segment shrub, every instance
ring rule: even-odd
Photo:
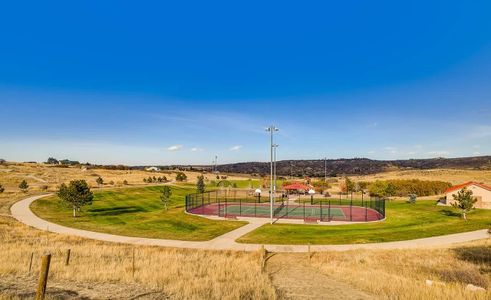
[[[438,275],[442,281],[451,282],[455,282],[463,284],[471,284],[485,288],[489,287],[488,286],[488,282],[484,276],[476,269],[465,267],[463,266],[457,269],[444,269],[438,271]]]
[[[128,181],[126,180],[124,180],[123,183],[123,185],[128,185]]]
[[[182,172],[178,172],[176,175],[176,181],[182,182],[183,181],[187,180],[187,178],[186,174]]]
[[[0,183],[0,193],[3,193],[5,189],[4,188]]]
[[[331,186],[328,182],[327,182],[323,180],[316,180],[318,181],[313,181],[312,184],[314,187],[315,191],[319,193],[323,193],[326,190],[332,187]]]
[[[103,185],[104,181],[102,177],[99,176],[96,180],[96,182],[99,186],[102,185]]]
[[[59,161],[56,159],[52,157],[49,157],[47,160],[46,164],[59,164]]]
[[[27,192],[27,191],[29,187],[29,186],[26,180],[23,180],[19,185],[19,190],[20,188],[22,192]]]

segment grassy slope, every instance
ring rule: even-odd
[[[469,231],[487,228],[491,228],[491,210],[476,210],[469,214],[467,222],[463,221],[455,209],[448,207],[436,206],[434,201],[421,201],[414,205],[401,201],[387,202],[387,217],[385,221],[376,223],[335,226],[300,225],[279,224],[271,225],[265,225],[239,239],[238,242],[249,243],[276,244],[345,244],[395,241],[413,239]]]
[[[72,218],[71,210],[60,203],[56,197],[41,199],[33,203],[31,208],[36,214],[46,220],[66,226],[95,231],[130,236],[198,241],[203,240],[208,240],[240,227],[246,223],[230,221],[215,221],[195,216],[184,214],[184,201],[185,195],[194,191],[194,187],[186,187],[172,186],[173,192],[168,211],[165,211],[159,197],[161,187],[132,188],[109,191],[100,191],[95,193],[93,205],[84,207],[80,217]]]

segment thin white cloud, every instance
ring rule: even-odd
[[[432,155],[443,156],[448,155],[451,153],[448,151],[443,150],[439,151],[430,151],[426,154]]]
[[[238,151],[244,146],[240,145],[235,145],[237,146],[234,146],[228,149],[231,151]]]
[[[166,149],[169,151],[178,151],[182,149],[184,147],[181,145],[173,145],[169,147]]]
[[[371,150],[366,153],[370,154],[374,154],[376,152],[372,150]]]
[[[472,153],[474,154],[473,155],[477,156],[481,155],[481,153],[477,151]]]
[[[194,147],[189,150],[192,152],[202,152],[204,149],[196,147]]]

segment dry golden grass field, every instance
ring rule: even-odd
[[[126,180],[128,184],[126,187],[151,185],[143,182],[143,179],[152,176],[166,176],[171,182],[175,181],[176,172],[164,171],[166,172],[154,172],[135,170],[117,170],[95,169],[87,169],[79,167],[69,167],[67,168],[42,164],[28,163],[7,163],[0,166],[0,183],[5,188],[5,192],[0,194],[0,214],[7,214],[9,206],[19,199],[28,195],[37,194],[47,192],[54,192],[61,183],[76,179],[84,179],[92,188],[109,188],[124,187],[123,182]],[[195,182],[197,178],[202,173],[196,172],[186,172],[188,182]],[[29,185],[28,193],[24,193],[19,190],[18,186],[22,180],[26,180]],[[250,178],[234,175],[226,177],[229,180],[238,180]],[[100,176],[104,181],[104,185],[100,187],[95,180]],[[214,180],[214,174],[204,174],[206,180]]]
[[[130,185],[141,186],[144,178],[154,174],[142,171],[83,170],[72,168],[58,168],[28,164],[8,164],[0,167],[0,183],[6,187],[6,192],[0,195],[0,299],[32,299],[36,284],[41,256],[46,250],[54,254],[48,284],[48,299],[281,299],[289,297],[295,299],[350,299],[359,297],[377,299],[491,299],[491,243],[489,239],[446,248],[411,250],[361,250],[342,252],[313,253],[311,260],[307,254],[270,254],[265,269],[261,269],[261,253],[189,250],[115,244],[95,241],[43,232],[23,225],[8,216],[10,204],[30,194],[44,193],[43,185],[48,185],[48,191],[53,191],[60,183],[75,179],[85,179],[95,188],[95,174],[103,177],[106,182],[113,180],[116,184],[126,179]],[[404,171],[401,176],[422,176],[413,178],[446,180],[455,183],[471,180],[491,183],[489,171],[467,171],[437,170],[441,174],[423,171],[414,172]],[[399,178],[396,171],[389,173],[363,177],[363,180],[384,179],[376,176]],[[22,179],[26,179],[31,187],[28,193],[19,192],[17,186]],[[487,288],[485,292],[473,292],[465,290],[468,283]],[[69,266],[64,265],[66,249],[71,249],[72,253]],[[28,266],[32,253],[34,258],[31,273]],[[198,174],[187,173],[191,182]],[[434,285],[428,286],[425,280],[432,280]],[[133,269],[133,252],[135,256]]]
[[[255,253],[170,249],[153,247],[121,245],[87,240],[38,231],[21,224],[8,217],[0,217],[0,295],[0,299],[32,298],[35,288],[41,253],[48,251],[54,254],[48,284],[49,299],[76,299],[81,296],[93,299],[279,299],[290,289],[304,285],[308,287],[312,283],[301,271],[310,273],[318,285],[327,285],[334,294],[320,296],[318,287],[309,288],[304,298],[313,297],[319,299],[340,299],[336,293],[348,296],[362,293],[376,299],[490,299],[491,271],[491,245],[489,240],[470,243],[446,249],[371,251],[363,250],[339,252],[314,253],[310,261],[307,254],[274,254],[275,262],[268,260],[266,271],[261,272],[261,254]],[[289,280],[297,284],[285,286],[286,278],[281,278],[273,283],[270,278],[276,276],[278,261],[282,268],[289,266],[292,271],[287,274]],[[468,283],[488,288],[487,292],[471,292],[464,289]],[[69,266],[64,265],[66,249],[71,249],[72,253]],[[33,268],[29,274],[30,253],[34,253]],[[426,285],[426,279],[435,281],[432,287]],[[135,267],[133,276],[133,251],[135,251]]]
[[[435,169],[431,170],[409,170],[393,171],[369,175],[352,177],[353,180],[358,181],[369,181],[393,179],[409,179],[432,180],[446,181],[455,185],[456,184],[472,181],[482,182],[491,185],[491,170],[477,170],[455,169]]]

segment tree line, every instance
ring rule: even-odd
[[[415,179],[408,180],[394,179],[392,180],[379,180],[372,182],[359,182],[353,185],[352,189],[357,186],[359,187],[363,187],[368,190],[369,194],[376,197],[392,197],[396,196],[403,197],[414,194],[420,197],[425,196],[430,196],[442,194],[444,193],[446,189],[450,188],[452,184],[448,182],[440,181],[430,181]]]

